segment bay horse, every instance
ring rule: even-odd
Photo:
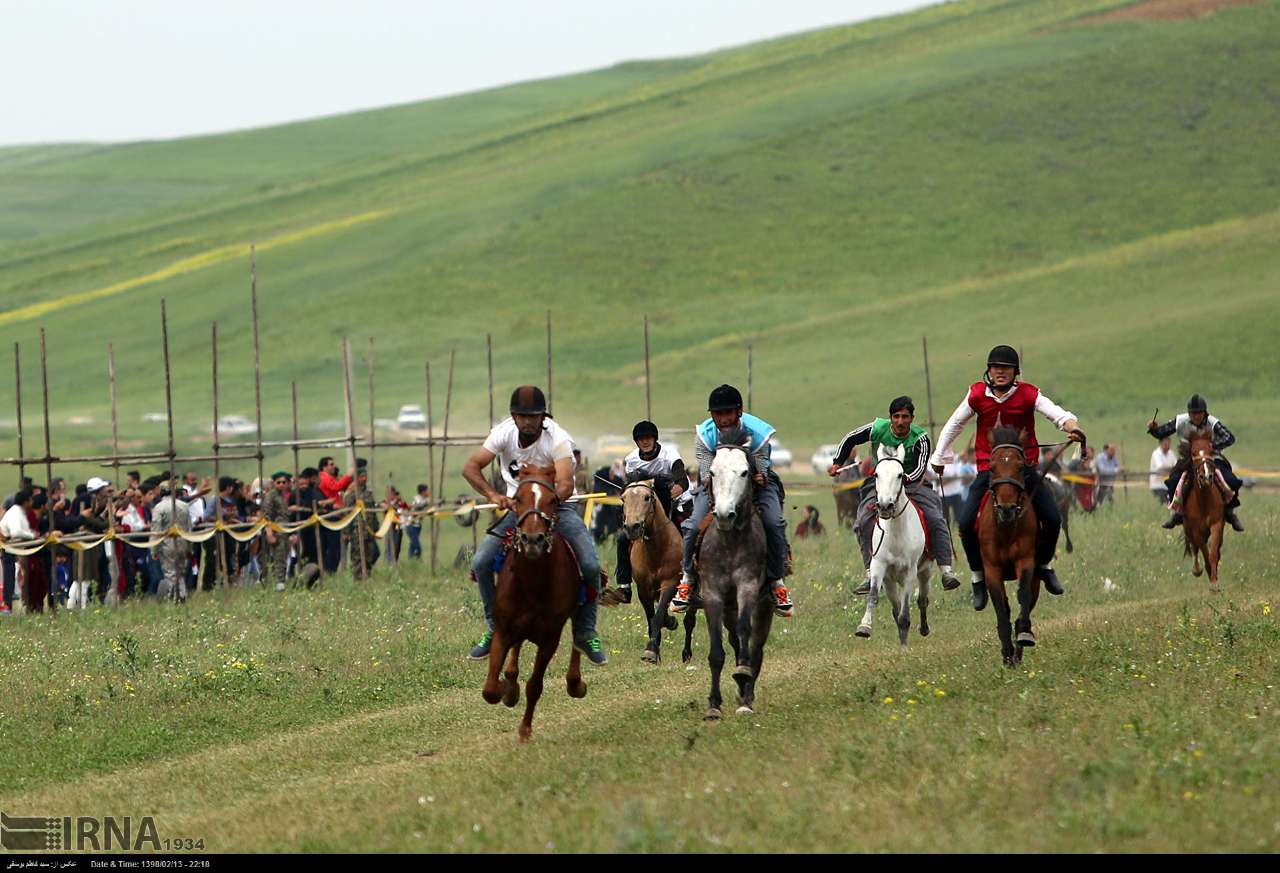
[[[1038,521],[1025,484],[1025,434],[1003,426],[993,430],[989,438],[993,448],[990,453],[988,494],[984,498],[976,521],[984,570],[985,583],[994,607],[1004,663],[1010,667],[1021,662],[1023,649],[1036,644],[1030,616],[1039,597],[1040,583],[1035,573],[1035,549],[1038,530]],[[1005,580],[1017,581],[1020,612],[1016,622],[1016,647],[1010,620],[1011,609],[1005,586]]]
[[[892,449],[880,446],[875,472],[877,527],[880,535],[877,543],[873,532],[873,553],[870,565],[870,586],[865,613],[855,632],[857,637],[871,637],[872,621],[881,588],[888,594],[899,633],[900,645],[906,647],[910,626],[910,601],[913,590],[918,590],[921,637],[929,634],[927,615],[929,582],[933,563],[926,547],[926,531],[920,515],[906,493],[905,450],[902,445]]]
[[[737,660],[732,675],[738,687],[739,704],[737,714],[753,713],[755,684],[761,672],[764,648],[773,620],[773,598],[764,588],[766,549],[764,528],[753,501],[753,465],[746,449],[728,438],[717,449],[710,469],[715,521],[706,528],[699,559],[702,604],[709,632],[711,683],[706,720],[722,718],[720,679],[725,659],[721,628],[727,632]]]
[[[514,499],[517,522],[505,551],[498,577],[493,611],[495,628],[490,650],[488,675],[481,694],[487,703],[496,704],[500,699],[507,707],[514,707],[521,697],[518,680],[520,647],[526,640],[538,647],[534,667],[526,683],[526,708],[519,727],[519,738],[522,743],[532,738],[532,715],[542,692],[544,674],[559,645],[564,626],[576,610],[582,581],[578,566],[566,540],[556,532],[560,501],[555,491],[555,468],[526,466],[521,467]],[[568,694],[576,699],[586,696],[587,687],[581,676],[581,653],[573,647],[566,677]]]
[[[652,480],[630,482],[623,490],[623,528],[630,542],[630,556],[633,580],[646,617],[649,636],[642,660],[649,663],[659,663],[663,627],[675,631],[678,620],[667,612],[682,570],[683,542],[678,529],[668,516],[659,499]],[[684,620],[685,638],[682,661],[687,663],[692,657],[691,640],[696,621],[695,609],[691,606],[686,612]]]
[[[1184,554],[1194,556],[1193,576],[1202,576],[1201,555],[1204,559],[1204,569],[1208,570],[1211,590],[1218,591],[1218,574],[1225,523],[1225,507],[1228,501],[1219,486],[1219,476],[1215,462],[1211,435],[1192,436],[1186,452],[1189,468],[1182,479],[1190,481],[1185,485],[1177,483],[1184,493],[1182,512],[1183,516]]]

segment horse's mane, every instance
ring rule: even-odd
[[[1012,427],[1003,426],[993,429],[991,436],[991,444],[993,448],[1000,445],[1010,445],[1023,446],[1022,437],[1020,431]]]

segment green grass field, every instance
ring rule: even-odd
[[[641,316],[653,321],[654,415],[664,427],[690,427],[714,383],[745,380],[745,345],[755,346],[754,405],[801,455],[881,411],[889,396],[925,393],[919,337],[929,335],[936,418],[944,418],[997,340],[1024,348],[1028,377],[1080,415],[1094,441],[1119,440],[1137,466],[1149,451],[1141,425],[1156,406],[1170,414],[1198,389],[1241,436],[1236,460],[1261,467],[1271,462],[1257,436],[1280,425],[1280,361],[1272,338],[1280,274],[1274,241],[1280,216],[1280,115],[1271,83],[1280,79],[1280,5],[1273,0],[1187,21],[1082,23],[1080,16],[1114,2],[964,2],[678,61],[626,64],[608,70],[368,113],[212,137],[105,147],[38,147],[0,152],[0,340],[23,343],[26,416],[38,437],[37,327],[48,328],[55,450],[109,449],[105,345],[114,342],[120,377],[122,439],[129,445],[161,445],[165,430],[140,418],[162,408],[158,299],[169,300],[179,447],[206,450],[209,440],[209,322],[219,321],[224,412],[253,414],[247,244],[258,243],[267,437],[287,436],[289,381],[298,380],[303,427],[342,418],[340,338],[354,338],[358,419],[368,418],[363,360],[369,335],[377,337],[377,416],[393,417],[400,403],[423,403],[422,362],[432,360],[440,385],[449,349],[459,350],[454,431],[486,426],[484,334],[493,333],[499,404],[511,385],[544,378],[544,312],[554,310],[558,416],[590,448],[594,434],[625,431],[644,413]],[[404,480],[421,478],[419,453],[397,453],[379,465]],[[0,386],[0,416],[12,435],[12,380]],[[69,416],[92,416],[93,425],[69,426]]]
[[[1227,536],[1221,595],[1191,577],[1178,540],[1157,528],[1158,506],[1137,493],[1111,510],[1074,520],[1077,551],[1057,564],[1070,589],[1064,598],[1043,597],[1034,617],[1040,643],[1016,670],[1000,666],[993,613],[974,614],[960,593],[933,593],[932,634],[900,651],[885,604],[869,642],[853,637],[862,602],[850,595],[857,558],[847,533],[797,545],[797,618],[774,625],[754,715],[705,724],[707,632],[699,623],[689,669],[669,643],[659,667],[639,662],[644,639],[638,605],[607,611],[600,622],[612,663],[588,674],[588,698],[570,701],[559,679],[566,657],[557,655],[528,746],[516,743],[518,712],[484,704],[479,693],[484,667],[460,658],[481,628],[478,598],[464,575],[380,571],[364,586],[338,581],[312,593],[241,590],[198,597],[182,609],[150,603],[51,618],[14,618],[0,638],[0,725],[14,747],[0,779],[0,806],[17,814],[154,815],[160,838],[204,838],[207,850],[646,851],[1277,851],[1279,618],[1273,544],[1280,529],[1280,501],[1260,497],[1246,502],[1247,534]]]

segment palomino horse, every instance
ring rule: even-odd
[[[932,562],[926,551],[926,533],[920,517],[906,493],[906,479],[904,467],[905,450],[901,445],[892,450],[881,445],[875,470],[878,543],[873,532],[873,554],[870,566],[871,587],[867,599],[866,611],[855,633],[860,637],[870,637],[874,612],[882,585],[889,596],[901,644],[906,647],[910,626],[910,598],[917,585],[921,637],[929,634],[927,616],[929,579],[932,571]]]
[[[1011,666],[1021,662],[1024,647],[1036,645],[1030,615],[1038,599],[1040,583],[1035,574],[1035,551],[1038,521],[1023,479],[1026,463],[1024,434],[1009,428],[996,428],[990,435],[991,444],[989,492],[982,505],[977,522],[986,585],[995,610],[1004,663]],[[1018,601],[1021,608],[1016,624],[1016,649],[1010,620],[1011,610],[1005,587],[1005,580],[1018,581]]]
[[[833,493],[838,523],[848,529],[852,530],[856,523],[860,498],[860,491],[858,487],[850,484],[862,481],[863,475],[856,464],[851,467],[839,473],[833,482]]]
[[[1218,574],[1224,530],[1226,498],[1220,489],[1211,436],[1194,436],[1190,441],[1187,454],[1190,467],[1184,477],[1192,480],[1184,489],[1183,508],[1184,555],[1194,555],[1193,574],[1198,578],[1203,572],[1200,561],[1203,554],[1204,568],[1208,570],[1211,590],[1218,590]]]
[[[526,684],[526,709],[518,730],[521,742],[532,736],[532,716],[543,689],[543,675],[559,644],[564,625],[577,608],[582,575],[565,539],[555,532],[560,503],[554,486],[555,468],[522,467],[514,499],[517,522],[499,574],[493,611],[495,627],[490,652],[488,675],[482,693],[487,703],[495,704],[500,700],[510,708],[519,701],[518,662],[521,645],[527,640],[537,646],[536,662]],[[573,648],[566,678],[569,696],[581,699],[588,691],[581,675],[579,650]],[[498,679],[506,660],[504,676]]]
[[[623,491],[623,527],[630,542],[630,555],[633,579],[646,616],[649,638],[641,660],[651,663],[659,663],[662,629],[676,630],[676,617],[669,615],[668,609],[681,573],[683,541],[677,528],[667,515],[654,489],[652,480],[629,483]],[[690,607],[684,618],[685,638],[682,660],[687,663],[692,658],[691,641],[696,621],[695,611]]]
[[[720,677],[725,659],[721,627],[727,632],[737,660],[732,675],[739,688],[739,715],[753,712],[755,684],[762,668],[764,646],[772,624],[773,602],[769,592],[764,590],[766,543],[763,525],[753,503],[752,463],[745,449],[728,439],[717,450],[710,469],[715,521],[708,527],[701,548],[699,564],[702,600],[710,637],[711,688],[706,718],[712,720],[721,718]]]

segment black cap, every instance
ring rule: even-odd
[[[904,395],[894,399],[890,404],[889,409],[889,414],[891,415],[900,410],[905,409],[910,411],[913,416],[915,412],[913,401],[910,396]]]
[[[1198,411],[1207,413],[1207,403],[1204,397],[1198,394],[1193,394],[1187,404],[1187,408],[1188,412],[1193,412]]]
[[[989,367],[993,365],[1014,367],[1016,370],[1020,370],[1020,363],[1018,354],[1015,349],[1007,345],[998,345],[991,350],[988,356],[987,365]]]
[[[526,385],[516,388],[511,395],[509,411],[513,414],[533,415],[546,413],[546,401],[544,393],[538,387]]]
[[[713,412],[740,409],[743,405],[742,395],[736,388],[727,384],[722,384],[711,392],[708,403],[708,410]]]
[[[651,421],[645,420],[636,424],[633,428],[632,437],[634,442],[643,437],[650,437],[656,439],[659,437],[657,426]]]

